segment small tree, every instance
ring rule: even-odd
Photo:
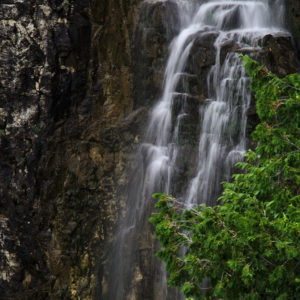
[[[156,254],[164,261],[170,276],[168,282],[170,286],[179,286],[185,295],[194,299],[300,299],[300,198],[299,194],[300,184],[300,74],[294,74],[281,79],[247,56],[242,56],[243,62],[251,80],[251,89],[255,92],[257,112],[261,122],[256,128],[252,136],[258,142],[255,151],[248,150],[245,161],[236,165],[245,172],[233,176],[233,182],[224,183],[224,191],[220,200],[222,205],[211,207],[203,205],[187,210],[175,199],[165,194],[155,194],[157,212],[152,214],[150,221],[155,227],[156,236],[161,243],[163,249]]]

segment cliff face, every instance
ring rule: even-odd
[[[124,204],[121,199],[116,197],[117,190],[126,185],[127,179],[123,172],[125,163],[134,152],[139,140],[140,131],[146,118],[148,101],[137,101],[145,90],[132,82],[134,77],[144,86],[152,86],[151,99],[157,96],[160,85],[168,39],[164,34],[167,29],[163,20],[166,3],[156,10],[144,11],[143,19],[153,15],[157,26],[163,33],[153,33],[150,38],[138,22],[140,1],[84,1],[39,0],[35,1],[6,0],[1,2],[0,13],[0,33],[1,37],[0,52],[1,67],[0,72],[0,145],[1,149],[0,186],[1,197],[0,216],[0,272],[0,294],[5,299],[77,299],[79,295],[83,299],[99,298],[102,293],[102,264],[107,256],[108,246],[112,238],[112,230]],[[152,37],[158,40],[146,57],[149,61],[147,75],[143,75],[142,69],[145,65],[139,55],[138,47],[153,47],[150,42]],[[141,65],[133,64],[133,60],[141,60]],[[154,76],[156,84],[152,84]]]
[[[54,241],[57,230],[54,222],[57,218],[58,205],[57,196],[63,187],[65,170],[60,163],[65,158],[61,151],[64,142],[66,147],[79,132],[78,116],[74,111],[86,96],[91,28],[87,1],[76,1],[76,5],[63,1],[44,1],[1,1],[0,14],[0,32],[1,36],[0,53],[1,66],[0,73],[1,90],[0,117],[1,135],[0,139],[1,155],[1,185],[0,189],[1,197],[1,251],[0,268],[1,272],[0,293],[4,298],[14,299],[45,298],[55,282],[55,274],[51,262],[59,248],[55,249]],[[66,135],[63,139],[59,131],[64,131]],[[51,167],[42,164],[51,163]],[[58,160],[53,162],[53,155]],[[71,124],[76,124],[77,129]],[[68,149],[64,149],[65,155]]]
[[[134,165],[132,158],[140,139],[150,106],[159,96],[169,42],[178,31],[179,22],[176,5],[171,1],[142,3],[138,0],[69,0],[2,0],[0,6],[0,237],[0,294],[3,299],[98,299],[107,291],[105,263],[113,237],[113,229],[125,206],[125,199],[119,196],[126,187],[128,179],[124,170],[129,161],[127,174]],[[272,51],[265,54],[265,63],[271,65],[275,60],[282,69],[274,70],[280,73],[295,71],[292,58],[288,63],[282,57],[286,51],[292,51],[289,42],[270,37],[264,42]],[[295,1],[288,1],[292,16],[295,36],[300,40],[299,17]]]

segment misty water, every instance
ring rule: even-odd
[[[162,192],[172,194],[188,208],[201,203],[214,206],[222,189],[221,182],[230,179],[235,164],[242,159],[247,147],[247,113],[251,100],[251,93],[248,87],[249,82],[238,54],[249,53],[253,56],[259,52],[262,37],[269,33],[281,31],[281,19],[273,14],[265,1],[212,1],[201,5],[194,1],[177,0],[177,4],[181,19],[182,28],[178,36],[174,38],[169,48],[169,56],[167,61],[161,95],[151,112],[144,139],[136,153],[137,167],[128,187],[127,211],[119,226],[111,256],[108,285],[109,291],[107,299],[111,300],[128,299],[138,299],[136,295],[142,295],[143,291],[152,291],[153,295],[145,295],[141,299],[185,299],[176,290],[168,289],[166,283],[167,277],[162,263],[157,260],[154,255],[159,246],[155,241],[148,219],[153,208],[152,193]],[[215,61],[206,74],[205,83],[206,98],[201,100],[190,93],[192,89],[190,79],[196,76],[190,73],[191,50],[196,39],[201,42],[211,36],[215,37],[212,47]],[[191,101],[198,101],[195,106],[196,125],[190,126],[191,116]]]

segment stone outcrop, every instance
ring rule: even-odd
[[[127,164],[130,171],[134,164],[132,160],[146,123],[149,109],[159,95],[169,43],[178,32],[180,22],[176,5],[172,0],[162,1],[116,0],[2,0],[0,4],[0,230],[0,299],[100,299],[108,288],[104,278],[106,260],[113,237],[114,226],[125,208],[125,199],[117,196],[126,186],[128,179],[124,171]],[[178,88],[178,93],[188,89],[190,108],[190,127],[180,129],[188,131],[196,125],[198,107],[203,104],[206,95],[204,75],[214,63],[213,43],[216,36],[199,35],[192,49],[187,69]],[[278,68],[273,70],[281,75],[296,71],[290,37],[266,36],[263,41],[264,52],[262,62]],[[297,42],[299,32],[295,26],[295,36]],[[298,17],[295,3],[293,16]],[[292,25],[299,26],[297,22],[292,21]],[[227,50],[235,45],[227,45]]]

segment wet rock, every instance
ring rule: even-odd
[[[225,39],[221,46],[221,52],[220,56],[221,62],[225,59],[226,55],[230,52],[240,53],[251,56],[258,60],[274,73],[278,74],[279,76],[283,77],[289,74],[297,72],[298,66],[296,54],[295,49],[291,35],[286,32],[280,31],[274,33],[268,34],[260,37],[256,37],[257,41],[258,47],[254,48],[247,48],[248,41],[246,39],[239,42],[231,41],[226,41]]]
[[[215,63],[216,51],[214,45],[215,41],[219,34],[208,27],[207,30],[201,31],[195,34],[190,40],[194,40],[186,65],[185,72],[192,75],[196,76],[197,80],[196,84],[192,76],[188,78],[189,90],[193,96],[196,96],[201,103],[208,97],[207,84],[207,76],[210,69]]]
[[[176,88],[176,92],[181,93],[187,93],[193,95],[195,95],[196,98],[198,94],[197,81],[197,75],[193,74],[185,73],[177,74],[178,77],[179,75],[179,80],[177,85]]]
[[[177,4],[172,1],[146,1],[142,3],[139,14],[139,22],[135,33],[135,37],[133,43],[133,55],[135,63],[133,67],[134,81],[133,93],[134,105],[135,108],[152,103],[158,99],[160,93],[164,72],[164,67],[168,51],[168,47],[170,42],[178,32],[180,28],[180,21]]]
[[[262,54],[260,55],[260,59],[261,63],[265,65],[273,72],[277,74],[281,77],[283,77],[289,74],[298,72],[298,65],[295,50],[293,43],[292,38],[289,34],[278,33],[276,34],[271,34],[264,36],[261,43],[262,49]]]
[[[214,31],[210,31],[208,27],[206,32],[206,30],[205,29],[196,34],[196,37],[190,52],[190,56],[192,57],[193,68],[200,73],[202,68],[207,67],[209,67],[215,64],[215,59],[216,53],[214,48],[214,43],[219,34],[219,33]]]
[[[172,39],[176,35],[177,35],[180,29],[181,25],[179,16],[177,3],[173,1],[168,0],[166,1],[145,1],[142,6],[141,11],[140,22],[147,28],[153,28],[156,32],[161,34],[165,36],[168,40]]]
[[[227,40],[222,43],[220,51],[220,60],[221,64],[223,64],[226,57],[230,52],[235,52],[239,50],[240,48],[238,44],[235,41],[231,40]]]

